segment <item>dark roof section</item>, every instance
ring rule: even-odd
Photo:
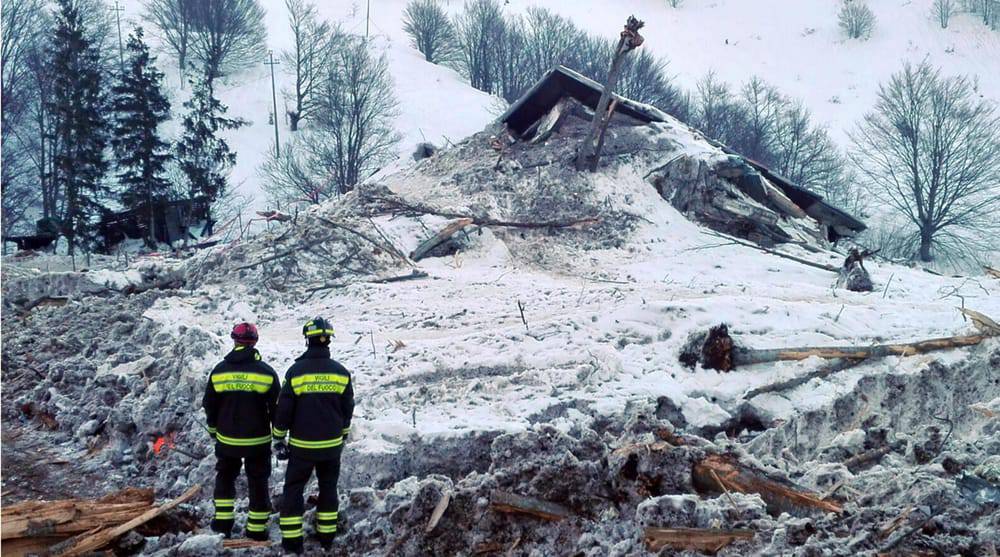
[[[794,183],[754,160],[744,156],[723,145],[721,149],[728,154],[739,156],[773,184],[782,190],[785,195],[806,212],[811,217],[833,228],[837,237],[851,236],[866,229],[867,225],[855,217],[825,201],[823,197],[805,188]]]
[[[563,66],[556,66],[550,70],[530,89],[508,108],[499,119],[513,132],[520,137],[537,121],[549,112],[567,94],[592,110],[596,109],[603,90],[603,85]],[[667,120],[667,115],[654,107],[626,99],[618,95],[613,95],[618,101],[615,111],[626,115],[645,123],[656,121],[662,122]]]
[[[601,84],[561,65],[557,65],[546,73],[537,83],[508,108],[500,119],[515,136],[521,137],[540,119],[547,114],[564,96],[570,96],[592,110],[596,109],[603,89]],[[785,193],[793,202],[804,210],[808,215],[831,228],[834,237],[851,236],[867,228],[863,222],[828,203],[819,195],[793,183],[759,163],[747,158],[722,144],[706,137],[708,141],[728,154],[739,156]],[[615,110],[644,123],[669,121],[670,117],[655,107],[614,95],[618,102]]]

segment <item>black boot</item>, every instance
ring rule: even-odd
[[[219,520],[221,519],[213,519],[211,523],[211,530],[214,532],[223,534],[225,538],[229,538],[232,536],[233,520],[229,519]]]
[[[297,538],[283,538],[281,544],[286,553],[299,554],[303,554],[303,541],[301,537]]]
[[[251,531],[247,530],[246,533],[246,537],[252,540],[259,541],[265,541],[269,540],[269,536],[267,531]]]

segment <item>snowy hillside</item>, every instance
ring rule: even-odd
[[[925,59],[951,73],[976,76],[983,97],[1000,100],[1000,33],[992,32],[968,15],[957,15],[945,31],[930,16],[931,0],[870,2],[878,20],[874,35],[867,41],[846,40],[836,22],[837,2],[814,0],[686,0],[679,9],[670,8],[664,0],[594,1],[551,1],[511,0],[504,8],[516,13],[538,4],[566,16],[586,30],[608,37],[615,37],[627,15],[634,14],[647,21],[645,47],[670,61],[668,70],[680,86],[690,90],[709,70],[735,85],[755,75],[779,87],[783,93],[803,100],[819,122],[827,125],[843,148],[849,144],[847,134],[873,105],[877,86],[908,61],[917,62]],[[371,3],[369,32],[388,56],[400,112],[395,125],[403,137],[398,150],[404,164],[418,142],[453,143],[479,130],[502,110],[502,101],[474,89],[451,69],[425,62],[403,31],[402,14],[406,0],[380,0]],[[256,170],[273,143],[273,128],[267,124],[272,105],[269,74],[263,65],[234,79],[235,84],[220,87],[221,96],[233,114],[251,121],[252,125],[232,133],[232,145],[239,155],[232,177],[240,192],[256,198],[255,208],[267,205]],[[320,16],[339,22],[349,32],[365,34],[367,13],[365,1],[318,2]],[[263,2],[267,11],[268,47],[278,53],[292,44],[285,6],[281,0]],[[165,54],[158,60],[174,86],[176,114],[185,95],[176,90],[177,78]],[[141,23],[141,3],[129,2],[126,21]],[[276,76],[278,91],[289,86],[290,78],[278,65]],[[453,13],[461,8],[460,0],[445,2]],[[283,124],[279,132],[285,142],[292,132]],[[278,112],[285,111],[279,92]]]
[[[836,20],[840,3],[830,0],[686,0],[676,10],[661,0],[628,0],[612,2],[577,2],[560,0],[542,3],[585,28],[609,37],[617,34],[628,15],[633,14],[646,20],[644,47],[669,60],[669,71],[680,85],[689,89],[710,70],[734,86],[755,75],[777,86],[783,93],[802,100],[818,119],[829,126],[836,140],[847,146],[847,133],[874,104],[877,87],[907,61],[916,63],[925,60],[944,69],[945,74],[965,74],[978,78],[982,96],[1000,101],[1000,33],[992,31],[968,14],[956,15],[947,29],[942,29],[930,13],[933,0],[873,0],[868,3],[878,19],[871,38],[864,41],[846,39]],[[513,0],[510,4],[515,10],[531,4],[522,0]]]

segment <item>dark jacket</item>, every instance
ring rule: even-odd
[[[308,348],[287,371],[279,398],[273,433],[275,437],[282,438],[289,434],[289,443],[293,455],[312,460],[326,460],[339,458],[340,448],[349,433],[354,404],[354,393],[350,373],[338,362],[330,358],[330,352],[327,346],[316,345]]]
[[[206,413],[209,432],[217,439],[216,452],[229,456],[250,456],[270,451],[271,433],[271,423],[274,419],[280,384],[277,373],[263,361],[256,348],[237,346],[212,371],[207,382],[203,403]]]

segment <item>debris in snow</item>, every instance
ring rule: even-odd
[[[856,292],[869,292],[873,290],[873,284],[869,274],[864,265],[864,259],[870,255],[869,251],[861,252],[853,247],[846,258],[840,271],[840,276],[837,283],[842,285],[848,290]]]

